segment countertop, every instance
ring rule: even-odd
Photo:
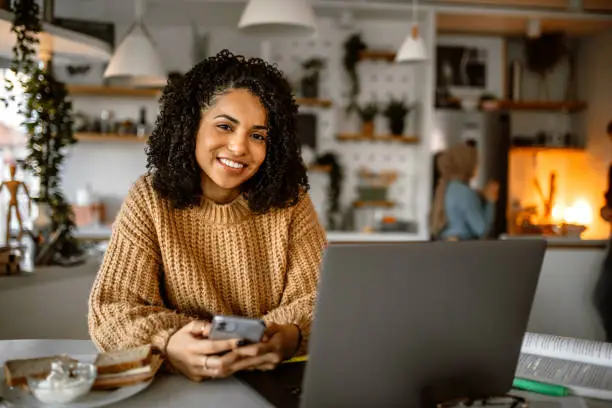
[[[502,234],[499,238],[503,240],[516,239],[524,240],[522,239],[545,239],[548,244],[548,248],[565,248],[588,249],[606,249],[610,240],[608,239],[582,239],[579,237],[546,236],[532,235],[518,235]]]
[[[331,231],[326,233],[328,240],[333,243],[342,242],[404,242],[421,241],[424,239],[419,234],[411,233],[399,233],[395,232],[383,233],[367,233],[344,231]],[[109,239],[112,231],[110,226],[105,225],[94,227],[79,227],[75,232],[75,238],[85,240],[96,240],[101,241]]]

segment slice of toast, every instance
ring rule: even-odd
[[[161,366],[163,361],[162,357],[158,353],[151,356],[150,365],[130,369],[119,373],[103,374],[97,376],[92,388],[94,390],[107,390],[136,384],[142,382],[148,381],[154,377]]]
[[[51,363],[55,361],[74,362],[77,361],[66,355],[58,355],[54,356],[28,359],[19,359],[6,361],[4,365],[4,372],[7,384],[7,385],[11,387],[27,385],[27,377],[29,376],[43,378],[47,376],[51,371]]]
[[[153,348],[150,344],[142,346],[130,349],[110,352],[100,353],[95,360],[98,375],[120,373],[141,367],[149,366],[153,353]]]

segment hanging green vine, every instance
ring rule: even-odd
[[[342,168],[335,154],[331,153],[326,153],[316,159],[317,164],[325,166],[330,166],[330,181],[328,189],[328,195],[329,207],[327,211],[327,225],[328,229],[335,230],[338,228],[337,222],[337,217],[341,212],[340,203],[341,189],[343,177]]]
[[[41,23],[39,18],[40,8],[36,0],[16,0],[13,5],[14,20],[10,31],[15,34],[16,42],[13,48],[13,57],[11,63],[10,70],[16,74],[20,73],[27,77],[32,74],[36,67],[36,60],[37,46],[39,42],[38,35],[42,28]],[[15,97],[13,93],[15,85],[8,77],[5,81],[5,88],[9,94],[8,100],[3,98],[3,102],[7,105],[9,101],[15,101]]]
[[[14,20],[12,30],[16,35],[16,41],[11,69],[15,75],[24,74],[18,77],[24,94],[24,100],[18,108],[28,135],[28,155],[25,160],[26,169],[39,179],[40,187],[39,195],[33,199],[39,203],[47,203],[51,210],[52,225],[51,230],[59,234],[53,241],[53,250],[45,252],[59,254],[61,258],[68,258],[82,253],[72,234],[75,225],[71,207],[67,202],[61,190],[61,166],[65,157],[65,148],[70,145],[76,143],[72,129],[72,105],[65,85],[54,78],[51,60],[43,68],[35,58],[38,51],[38,35],[41,31],[41,22],[39,16],[39,8],[35,0],[18,0],[13,3]],[[7,83],[7,91],[12,92],[14,88],[14,83]],[[49,256],[48,263],[54,258]],[[12,94],[11,99],[16,100]]]
[[[361,38],[361,34],[355,33],[346,40],[344,44],[344,50],[343,65],[349,77],[350,82],[349,97],[349,103],[346,109],[347,113],[357,110],[357,98],[360,92],[360,85],[357,70],[357,64],[360,58],[361,52],[366,49],[366,45]]]

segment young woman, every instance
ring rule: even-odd
[[[91,337],[101,350],[111,350],[152,344],[166,355],[170,367],[197,381],[205,378],[226,376],[243,369],[269,369],[295,354],[305,352],[312,318],[322,252],[327,241],[309,196],[306,170],[301,158],[296,132],[297,107],[288,83],[276,68],[259,59],[244,59],[225,50],[197,65],[181,80],[167,84],[161,99],[161,111],[147,147],[147,173],[133,185],[113,225],[112,238],[90,295],[89,328]],[[214,341],[207,339],[210,319],[216,314],[263,318],[267,325],[266,338],[259,344],[242,346],[235,341]]]
[[[495,182],[491,182],[483,189],[482,194],[485,200],[484,205],[478,192],[471,189],[468,182],[476,175],[478,160],[476,147],[470,144],[460,143],[443,152],[437,159],[437,166],[440,173],[440,178],[436,187],[433,204],[430,229],[434,238],[446,240],[461,240],[478,239],[484,237],[490,229],[494,220],[494,206],[498,197],[499,185]]]

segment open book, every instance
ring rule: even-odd
[[[601,399],[612,400],[612,343],[585,340],[558,336],[529,333],[525,334],[515,375],[517,377],[566,386],[572,395]]]

